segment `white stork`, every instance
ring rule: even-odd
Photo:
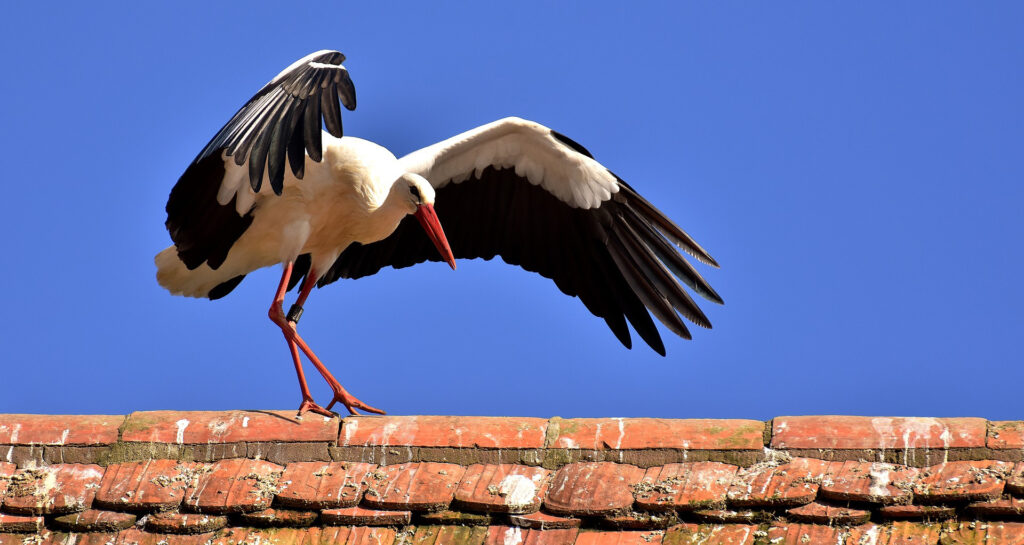
[[[166,207],[168,228],[173,244],[156,255],[157,281],[173,294],[218,299],[228,294],[250,271],[280,263],[284,270],[268,314],[286,338],[302,391],[300,410],[328,415],[337,401],[355,415],[357,409],[383,414],[347,393],[298,334],[295,328],[312,287],[373,274],[385,266],[401,268],[428,260],[445,260],[454,270],[456,258],[492,258],[499,254],[506,262],[553,279],[563,293],[578,297],[594,315],[602,317],[624,346],[632,347],[626,320],[653,349],[664,356],[664,346],[648,310],[679,337],[691,338],[680,316],[709,329],[711,324],[676,279],[707,299],[721,304],[721,298],[676,248],[715,268],[718,264],[687,234],[573,140],[537,123],[513,117],[492,122],[399,158],[377,144],[343,134],[339,102],[351,111],[356,104],[354,87],[339,52],[324,49],[296,61],[268,83],[236,113],[196,157],[172,189]],[[335,396],[325,409],[314,402],[303,376],[300,349],[330,385]],[[285,293],[301,282],[299,295],[287,314],[282,310]],[[414,216],[426,232],[426,238],[407,216]]]

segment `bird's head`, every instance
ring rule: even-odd
[[[456,268],[455,260],[439,220],[434,209],[435,191],[428,181],[420,175],[411,173],[405,173],[393,184],[391,192],[396,192],[401,202],[406,205],[408,215],[413,213],[445,261],[454,269]]]

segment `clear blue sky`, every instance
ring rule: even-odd
[[[254,273],[226,299],[214,302],[170,296],[155,283],[152,256],[170,242],[163,225],[166,195],[189,161],[238,107],[283,67],[314,49],[342,50],[358,92],[359,109],[344,116],[346,133],[380,142],[399,155],[499,117],[517,115],[549,125],[579,141],[692,234],[723,266],[701,269],[727,303],[703,305],[715,327],[686,342],[663,330],[669,357],[621,347],[604,323],[545,279],[498,262],[463,261],[455,273],[439,262],[338,283],[312,293],[300,330],[353,394],[392,413],[570,416],[743,417],[817,413],[1021,418],[1024,239],[1024,8],[1013,2],[804,2],[800,7],[730,2],[598,3],[505,2],[321,2],[301,8],[273,2],[165,4],[8,6],[0,27],[4,170],[0,220],[3,298],[0,412],[115,413],[151,409],[297,408],[300,393],[282,336],[265,316],[280,270]],[[330,399],[322,380],[310,377],[318,401]]]

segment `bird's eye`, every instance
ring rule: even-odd
[[[411,185],[410,187],[410,191],[416,199],[417,201],[421,201],[421,196],[418,187]]]

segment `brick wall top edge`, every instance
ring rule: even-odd
[[[987,420],[980,418],[879,417],[851,416],[786,416],[773,419],[771,446],[778,449],[914,449],[981,448],[987,445]]]
[[[124,415],[44,415],[22,414],[0,414],[0,444],[17,445],[100,445],[117,442],[118,429],[125,419]]]
[[[239,410],[235,411],[151,411],[130,413],[124,427],[122,440],[126,442],[146,442],[180,444],[197,444],[251,442],[332,442],[336,440],[341,419],[337,417],[330,418],[310,413],[298,418],[295,411]]]

